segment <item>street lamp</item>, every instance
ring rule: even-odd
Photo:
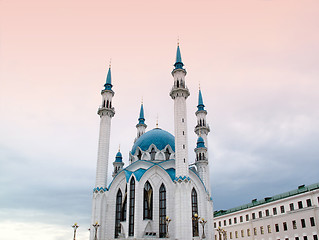
[[[94,240],[98,240],[97,237],[97,231],[100,226],[96,220],[96,223],[91,225],[95,228],[95,231]]]
[[[169,238],[169,224],[171,221],[171,220],[167,215],[165,219],[166,225],[166,238]]]
[[[219,240],[222,240],[222,236],[223,236],[223,239],[226,240],[227,240],[227,231],[226,231],[223,229],[219,227],[218,228],[217,230],[219,234]]]
[[[202,226],[203,231],[202,235],[202,239],[205,239],[206,238],[205,234],[205,230],[204,229],[206,223],[207,223],[206,219],[205,221],[203,217],[200,221],[199,221]]]
[[[194,220],[196,224],[194,225],[196,226],[195,229],[194,236],[199,236],[198,229],[198,221],[200,218],[196,212],[192,218],[193,222]]]
[[[76,222],[72,227],[74,230],[74,236],[73,240],[77,239],[76,238],[76,234],[77,228],[79,227]]]

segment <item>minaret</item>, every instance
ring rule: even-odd
[[[124,164],[122,160],[122,155],[120,151],[120,148],[117,154],[116,155],[114,163],[113,161],[114,170],[112,176],[113,178],[117,175],[119,171],[123,169]]]
[[[108,72],[105,85],[104,84],[105,89],[101,91],[102,99],[102,106],[100,106],[98,110],[98,114],[100,117],[100,129],[99,136],[98,153],[95,188],[106,188],[107,184],[108,163],[109,157],[110,130],[111,126],[111,120],[115,113],[114,109],[112,106],[112,100],[114,93],[112,89],[111,78],[111,66],[109,66]]]
[[[140,113],[138,121],[139,121],[137,125],[136,124],[137,131],[137,135],[136,139],[137,139],[142,135],[145,133],[145,128],[146,130],[147,126],[145,123],[144,112],[143,105],[143,101],[141,104]]]
[[[195,114],[197,118],[197,124],[194,130],[197,135],[202,137],[203,138],[205,142],[205,146],[208,147],[207,136],[210,131],[209,125],[207,124],[206,119],[207,112],[205,109],[205,105],[203,104],[203,100],[202,96],[201,89],[199,89],[198,102],[197,110]]]
[[[210,185],[209,171],[208,162],[208,151],[207,153],[208,143],[207,136],[210,131],[209,125],[207,124],[206,119],[207,111],[205,110],[205,106],[203,103],[203,99],[201,91],[199,88],[198,103],[197,110],[195,114],[197,118],[197,124],[194,130],[198,137],[197,146],[197,148],[195,148],[196,155],[196,159],[195,164],[197,168],[198,173],[205,185],[206,189],[210,195],[211,192]],[[198,145],[200,139],[203,139],[203,144]],[[206,159],[203,159],[203,155],[204,157]]]
[[[185,83],[185,77],[187,73],[183,66],[184,65],[182,61],[181,56],[179,45],[178,44],[177,50],[175,66],[174,70],[172,72],[174,79],[174,85],[171,90],[170,95],[174,101],[174,118],[175,140],[175,162],[176,178],[189,176],[188,160],[187,131],[187,119],[186,104],[186,100],[190,93]]]
[[[189,175],[188,152],[187,123],[186,100],[190,94],[185,82],[186,71],[183,67],[179,45],[177,47],[176,61],[174,65],[175,67],[172,72],[174,79],[174,84],[171,90],[170,95],[174,101],[174,118],[175,140],[175,172],[176,176],[175,183],[175,215],[173,220],[175,225],[175,239],[182,240],[192,240],[192,220],[191,187]]]
[[[207,149],[205,145],[204,139],[200,136],[199,135],[197,142],[197,146],[194,150],[196,154],[196,159],[195,163],[199,176],[202,180],[205,186],[207,191],[210,192],[209,176],[208,160],[207,155]]]

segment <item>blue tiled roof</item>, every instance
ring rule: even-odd
[[[206,106],[203,104],[203,100],[201,90],[199,90],[198,101],[198,107],[197,105],[198,111],[205,110],[204,107]]]
[[[134,156],[137,147],[141,148],[142,151],[146,151],[150,146],[152,144],[153,144],[158,148],[156,149],[163,150],[167,145],[171,145],[170,146],[175,153],[175,139],[173,135],[166,131],[159,128],[155,128],[155,129],[149,131],[145,133],[140,137],[137,140],[133,146],[131,152]]]
[[[179,45],[177,48],[176,59],[176,61],[174,65],[175,67],[175,69],[183,69],[183,65],[184,65],[182,61],[180,49]]]
[[[205,146],[204,139],[200,136],[199,135],[197,142],[197,148],[205,148]]]
[[[141,105],[140,111],[140,115],[138,121],[139,119],[139,124],[146,124],[144,122],[145,120],[144,115],[143,102]]]
[[[120,151],[116,154],[116,157],[115,162],[122,162],[122,155]]]
[[[105,90],[112,90],[111,77],[111,68],[109,68],[108,71],[106,81],[105,85],[104,83]]]

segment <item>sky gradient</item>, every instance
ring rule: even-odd
[[[294,189],[300,185],[318,182],[319,128],[319,44],[319,2],[315,0],[289,0],[143,1],[31,1],[0,0],[0,237],[7,240],[23,239],[28,240],[66,240],[72,237],[72,223],[78,222],[78,240],[87,240],[91,214],[91,201],[95,178],[99,124],[97,109],[101,102],[100,92],[104,85],[109,61],[112,57],[113,104],[116,114],[112,120],[109,175],[113,169],[111,165],[120,144],[125,165],[134,140],[141,99],[143,98],[147,130],[154,129],[158,115],[160,128],[174,133],[173,102],[168,94],[174,82],[171,75],[176,53],[176,43],[179,35],[182,58],[187,71],[186,82],[191,93],[187,101],[190,163],[194,161],[196,110],[199,82],[208,114],[207,120],[210,125],[209,148],[212,189],[215,210],[231,208],[251,201]]]

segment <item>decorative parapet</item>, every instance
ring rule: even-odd
[[[98,192],[102,193],[108,191],[108,189],[106,188],[100,187],[96,187],[98,188],[94,188],[93,191],[94,193],[98,193]]]

